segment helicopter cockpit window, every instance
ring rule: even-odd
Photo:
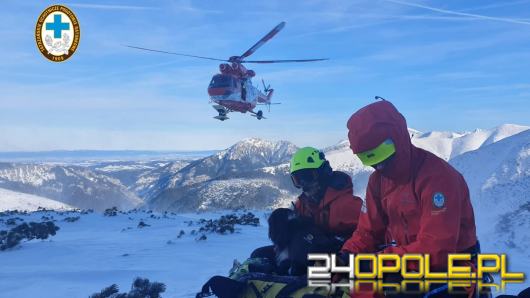
[[[226,75],[215,75],[212,79],[209,86],[211,88],[222,88],[231,87],[235,86],[235,82],[232,76]]]

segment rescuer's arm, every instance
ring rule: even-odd
[[[351,194],[346,199],[342,200],[340,205],[334,208],[332,216],[336,218],[330,218],[330,223],[333,227],[334,232],[343,239],[347,239],[351,237],[353,233],[356,229],[359,221],[359,217],[363,203],[362,199],[358,197]]]
[[[370,177],[367,189],[365,205],[361,210],[358,223],[357,228],[350,238],[346,241],[341,250],[341,251],[350,253],[373,252],[377,251],[379,246],[385,242],[385,234],[387,223],[387,217],[381,206],[381,198],[379,197],[380,189],[380,175],[374,172]]]
[[[400,255],[407,253],[413,253],[430,254],[430,259],[431,268],[443,269],[447,267],[447,253],[455,253],[460,230],[461,202],[468,193],[467,187],[462,178],[454,175],[447,175],[438,171],[422,179],[418,179],[416,183],[416,192],[420,197],[421,218],[420,219],[420,228],[415,241],[406,245],[393,247],[389,247],[382,252],[385,253],[396,253]]]

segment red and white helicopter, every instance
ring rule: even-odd
[[[267,86],[263,83],[264,90],[262,91],[252,84],[251,79],[255,76],[255,72],[244,67],[243,63],[277,63],[300,62],[309,62],[327,60],[329,59],[309,59],[287,60],[243,60],[255,52],[259,48],[284,28],[286,22],[281,22],[272,30],[249,49],[240,56],[233,56],[228,59],[229,60],[163,51],[131,46],[127,47],[143,50],[168,54],[211,60],[227,62],[219,65],[220,73],[213,76],[208,87],[208,93],[210,97],[210,102],[214,103],[213,108],[220,114],[213,118],[223,121],[229,119],[227,115],[230,112],[250,113],[259,120],[265,119],[262,110],[254,111],[257,105],[268,105],[270,111],[270,105],[278,103],[272,103],[271,100],[274,90]]]

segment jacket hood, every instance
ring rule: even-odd
[[[350,147],[354,154],[373,149],[389,138],[393,141],[396,148],[396,153],[381,172],[383,176],[399,182],[405,182],[409,180],[411,171],[411,156],[412,146],[405,119],[401,113],[397,110],[393,104],[388,101],[378,101],[362,108],[353,114],[347,122],[348,136]]]

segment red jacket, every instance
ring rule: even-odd
[[[335,236],[340,236],[346,239],[350,237],[356,228],[362,204],[362,199],[353,195],[353,184],[350,176],[342,172],[334,171],[331,178],[330,184],[326,191],[323,199],[317,204],[311,201],[303,194],[299,196],[295,204],[295,208],[298,214],[310,217],[315,221],[316,225],[323,229],[327,234]]]
[[[395,245],[384,248],[383,253],[418,253],[431,255],[431,268],[441,270],[447,268],[447,254],[463,252],[477,243],[474,215],[467,185],[461,174],[445,161],[430,153],[411,144],[405,119],[389,101],[380,101],[367,106],[352,115],[347,124],[350,147],[354,153],[362,152],[376,147],[388,138],[392,138],[397,151],[382,171],[376,171],[370,176],[366,194],[366,209],[361,213],[357,229],[350,239],[343,245],[343,250],[351,253],[376,252],[395,240]]]

